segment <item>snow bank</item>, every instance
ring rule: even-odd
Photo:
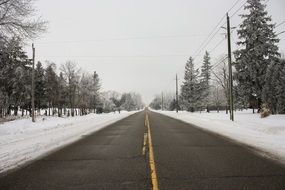
[[[71,117],[67,118],[51,117],[38,117],[36,122],[32,124],[31,119],[21,119],[0,124],[0,173],[17,167],[23,164],[47,153],[55,149],[73,142],[85,135],[96,131],[108,125],[135,113],[136,112],[123,112],[120,114],[116,113],[102,114],[91,114],[84,116]]]
[[[285,163],[285,115],[273,115],[266,118],[261,119],[259,114],[252,114],[252,111],[249,110],[241,112],[235,112],[235,121],[233,122],[229,120],[229,115],[225,114],[225,112],[215,113],[217,112],[205,113],[191,113],[183,111],[178,113],[169,111],[156,111],[162,114],[181,120],[185,122],[193,124],[201,128],[218,134],[227,137],[236,141],[258,149],[262,151],[266,156],[270,156],[271,158],[280,160]]]

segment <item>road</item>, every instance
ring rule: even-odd
[[[213,134],[201,130],[189,124],[152,112],[143,111],[135,114],[86,137],[81,140],[51,154],[15,171],[0,177],[0,190],[76,190],[113,189],[117,190],[156,189],[166,190],[183,189],[199,190],[210,189],[224,190],[247,189],[285,189],[285,168],[279,164],[262,157],[245,147]]]

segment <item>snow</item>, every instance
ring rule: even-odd
[[[198,113],[191,113],[184,111],[178,113],[171,111],[156,111],[162,114],[181,120],[185,122],[193,124],[200,128],[204,130],[210,131],[228,138],[258,150],[259,153],[263,155],[282,162],[285,163],[285,115],[272,115],[266,118],[260,118],[260,114],[253,114],[251,110],[235,112],[235,122],[230,121],[229,116],[224,112],[216,113],[218,112],[204,113],[206,112]]]
[[[0,124],[0,173],[2,173],[20,166],[30,161],[40,157],[52,151],[76,141],[83,137],[104,127],[128,116],[136,112],[128,112],[122,111],[121,113],[97,114],[91,114],[84,116],[79,116],[66,118],[52,117],[37,117],[36,123],[32,123],[30,118],[25,118]]]

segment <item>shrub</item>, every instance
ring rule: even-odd
[[[271,110],[268,104],[262,104],[260,114],[261,112],[261,118],[264,118],[269,116],[270,114],[271,116]]]

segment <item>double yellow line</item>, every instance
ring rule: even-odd
[[[145,132],[144,137],[144,138],[142,154],[145,155],[146,147],[147,142],[148,142],[149,156],[149,162],[151,175],[152,189],[153,190],[159,190],[158,186],[158,182],[156,170],[154,158],[154,155],[152,141],[151,135],[150,124],[147,112],[146,111],[145,122],[145,127],[147,127],[147,135]]]

